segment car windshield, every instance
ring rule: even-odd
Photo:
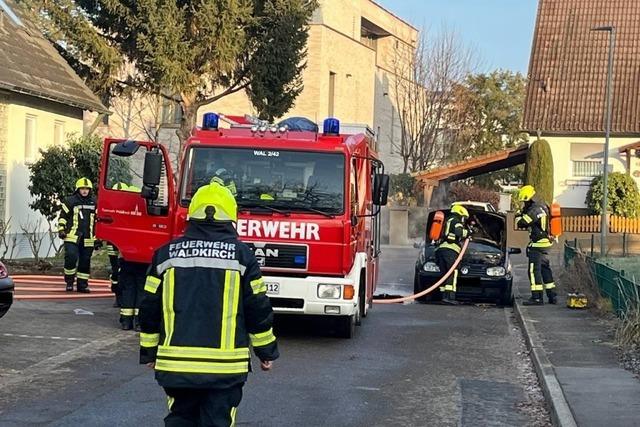
[[[181,188],[181,202],[185,207],[198,188],[211,182],[214,177],[218,177],[235,194],[239,208],[262,209],[272,211],[305,211],[326,214],[339,214],[343,212],[344,204],[344,179],[345,159],[342,153],[327,153],[281,150],[277,151],[271,150],[217,147],[191,147],[187,153]]]

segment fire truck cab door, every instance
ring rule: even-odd
[[[128,261],[150,263],[153,251],[170,240],[174,201],[174,186],[172,170],[165,147],[157,143],[142,141],[128,141],[107,139],[104,144],[99,182],[96,234],[99,239],[112,244],[120,251],[121,257]],[[161,164],[159,183],[156,187],[151,188],[143,182],[145,163],[150,157],[160,158]],[[150,192],[155,196],[149,197]]]

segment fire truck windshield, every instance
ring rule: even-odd
[[[192,196],[198,188],[209,183],[216,178],[234,193],[239,207],[250,209],[265,209],[277,212],[281,210],[288,212],[302,211],[333,215],[342,213],[344,209],[345,158],[343,154],[284,150],[273,150],[218,147],[190,147],[187,153],[181,184],[181,204],[187,206]]]

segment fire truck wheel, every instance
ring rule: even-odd
[[[356,328],[356,314],[351,316],[341,316],[336,318],[337,322],[337,335],[342,338],[350,339],[354,337]]]

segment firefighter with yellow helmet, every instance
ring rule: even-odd
[[[93,250],[101,245],[95,237],[95,223],[96,201],[92,193],[93,187],[92,182],[85,176],[76,181],[74,193],[65,199],[61,204],[61,210],[58,222],[58,235],[64,242],[65,257],[64,262],[64,274],[67,291],[72,291],[77,276],[77,291],[84,293],[90,292],[88,285],[90,274],[90,263]]]
[[[546,291],[549,303],[556,304],[557,300],[555,285],[549,259],[549,251],[553,244],[550,234],[550,209],[544,201],[536,197],[536,192],[534,186],[526,185],[519,190],[518,200],[523,203],[522,211],[517,213],[515,219],[517,227],[529,229],[530,241],[527,247],[528,271],[531,288],[531,298],[522,304],[527,305],[543,305],[543,292]]]
[[[225,426],[234,425],[237,408],[242,396],[242,389],[250,369],[250,347],[259,359],[263,370],[270,370],[279,353],[272,327],[273,314],[257,260],[248,246],[239,241],[234,225],[237,220],[237,204],[230,190],[216,181],[198,189],[189,204],[187,228],[184,235],[159,248],[154,254],[145,285],[139,316],[141,326],[140,343],[140,363],[154,367],[156,379],[169,396],[169,414],[165,419],[165,425],[198,425]]]
[[[469,237],[469,229],[465,223],[469,217],[469,213],[465,207],[455,203],[451,208],[450,214],[444,225],[443,240],[436,250],[436,261],[441,273],[446,274],[454,264],[461,250],[461,245],[463,240]],[[458,273],[457,267],[440,288],[443,295],[443,302],[450,304],[456,304],[456,297]]]

